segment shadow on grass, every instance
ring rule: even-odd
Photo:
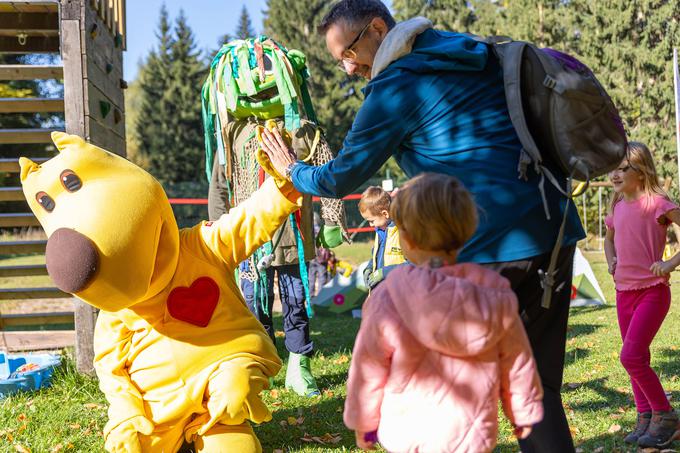
[[[568,339],[579,336],[592,334],[601,327],[605,327],[605,324],[597,324],[581,323],[569,325],[567,329],[567,337]]]
[[[347,314],[338,314],[321,312],[317,312],[310,321],[310,338],[314,343],[314,349],[317,354],[322,354],[326,356],[330,356],[337,353],[351,353],[360,324],[361,320],[353,318]],[[277,337],[276,342],[277,349],[281,358],[285,361],[289,352],[285,349],[284,337]],[[274,318],[274,326],[279,336],[283,331],[283,320],[280,313],[275,313]]]
[[[610,310],[615,309],[615,304],[605,304],[607,305],[602,305],[579,307],[575,307],[570,309],[570,313],[569,315],[570,319],[583,315],[589,314],[595,312],[601,311],[604,312]]]
[[[579,360],[582,360],[590,355],[591,351],[589,349],[579,348],[573,348],[575,349],[570,349],[565,352],[565,368],[575,363]]]
[[[627,385],[625,393],[619,389],[614,389],[606,385],[609,378],[603,377],[571,385],[566,383],[561,390],[563,395],[574,392],[582,392],[584,388],[590,389],[600,397],[597,401],[589,398],[582,402],[570,405],[570,408],[576,411],[581,410],[590,412],[600,410],[611,410],[618,407],[628,407],[633,404],[632,395]]]

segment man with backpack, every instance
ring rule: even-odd
[[[506,78],[507,60],[502,66],[491,45],[467,35],[435,30],[426,18],[416,18],[397,24],[380,0],[341,0],[332,6],[319,27],[331,55],[349,75],[359,75],[369,81],[364,89],[365,99],[335,159],[320,167],[313,168],[300,162],[290,162],[287,173],[299,191],[319,196],[340,197],[347,195],[369,178],[392,156],[409,177],[429,171],[455,175],[473,195],[480,209],[478,230],[459,254],[459,261],[477,262],[496,270],[509,280],[518,298],[520,311],[536,360],[544,389],[544,418],[520,444],[523,452],[574,452],[574,447],[560,396],[562,381],[574,251],[576,242],[585,236],[576,209],[566,196],[571,190],[567,177],[557,161],[541,160],[535,143],[526,144],[526,128],[518,127],[515,104],[505,101],[520,81]],[[598,170],[614,169],[625,148],[625,135],[613,132],[612,144],[615,156]],[[284,159],[278,137],[268,133],[264,144],[272,158]],[[545,78],[545,89],[562,90],[565,81]],[[527,116],[527,123],[542,117],[535,114]],[[542,148],[546,143],[538,137],[537,141]],[[586,99],[599,101],[598,95]]]

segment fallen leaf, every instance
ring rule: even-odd
[[[575,449],[575,453],[582,453],[585,451],[580,447],[579,447]]]
[[[604,447],[598,447],[592,451],[594,452],[592,453],[600,453],[604,451]]]
[[[272,406],[277,407],[282,406],[283,402],[279,401],[275,401],[271,403]]]
[[[284,453],[284,450],[282,449],[275,449],[274,448],[273,453]]]
[[[296,421],[298,425],[302,425],[305,419],[305,418],[301,416],[297,418]]]
[[[85,403],[83,406],[87,409],[93,410],[94,409],[103,409],[104,407],[103,405],[96,403]]]
[[[323,392],[323,396],[330,398],[334,396],[334,392],[333,392],[329,390],[324,390]]]
[[[20,453],[31,453],[31,450],[24,446],[20,444],[16,444],[18,445],[15,445],[15,450]]]
[[[64,446],[60,443],[56,445],[51,449],[51,453],[57,453],[63,450]]]
[[[617,424],[614,424],[609,427],[608,432],[611,433],[619,432],[621,429],[621,425]]]
[[[295,426],[297,423],[298,418],[297,420],[295,417],[289,416],[287,419],[287,421],[288,425],[293,426]]]
[[[285,333],[282,331],[277,330],[276,332],[275,330],[275,337],[277,338],[281,338],[285,337]]]
[[[284,427],[288,426],[288,424],[286,420],[282,420],[279,422],[282,427]]]
[[[575,389],[579,387],[580,387],[581,384],[577,383],[568,383],[566,384],[569,389]]]
[[[279,396],[279,391],[275,389],[271,389],[273,390],[270,390],[270,396],[273,398],[277,399]]]
[[[73,423],[75,424],[70,424],[69,427],[70,428],[74,430],[79,430],[81,427],[81,425],[77,423]]]
[[[621,414],[610,414],[609,417],[613,419],[619,419],[623,417],[623,415]]]
[[[341,364],[349,362],[349,358],[348,356],[343,354],[339,358],[334,360],[333,363],[336,364]]]
[[[22,421],[26,420],[27,418],[27,416],[25,414],[21,413],[17,418],[17,420]]]

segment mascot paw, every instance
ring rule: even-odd
[[[115,428],[106,436],[105,445],[105,449],[111,453],[142,453],[141,445],[139,439],[139,434],[150,435],[153,431],[154,427],[153,423],[143,416],[136,416],[122,423]]]

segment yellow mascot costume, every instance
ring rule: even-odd
[[[230,271],[266,242],[289,215],[301,207],[302,198],[292,185],[275,171],[263,152],[259,151],[261,164],[271,176],[252,197],[214,222],[203,222],[191,228],[179,230],[163,188],[151,175],[125,159],[87,143],[77,136],[56,132],[51,136],[60,153],[41,165],[21,158],[21,179],[26,199],[48,235],[46,258],[49,273],[57,287],[100,309],[94,339],[96,372],[109,403],[109,420],[104,429],[105,447],[110,452],[176,452],[185,440],[194,443],[197,451],[246,453],[262,450],[248,421],[260,423],[271,419],[271,414],[258,395],[282,366],[277,352],[260,323],[249,312]]]

